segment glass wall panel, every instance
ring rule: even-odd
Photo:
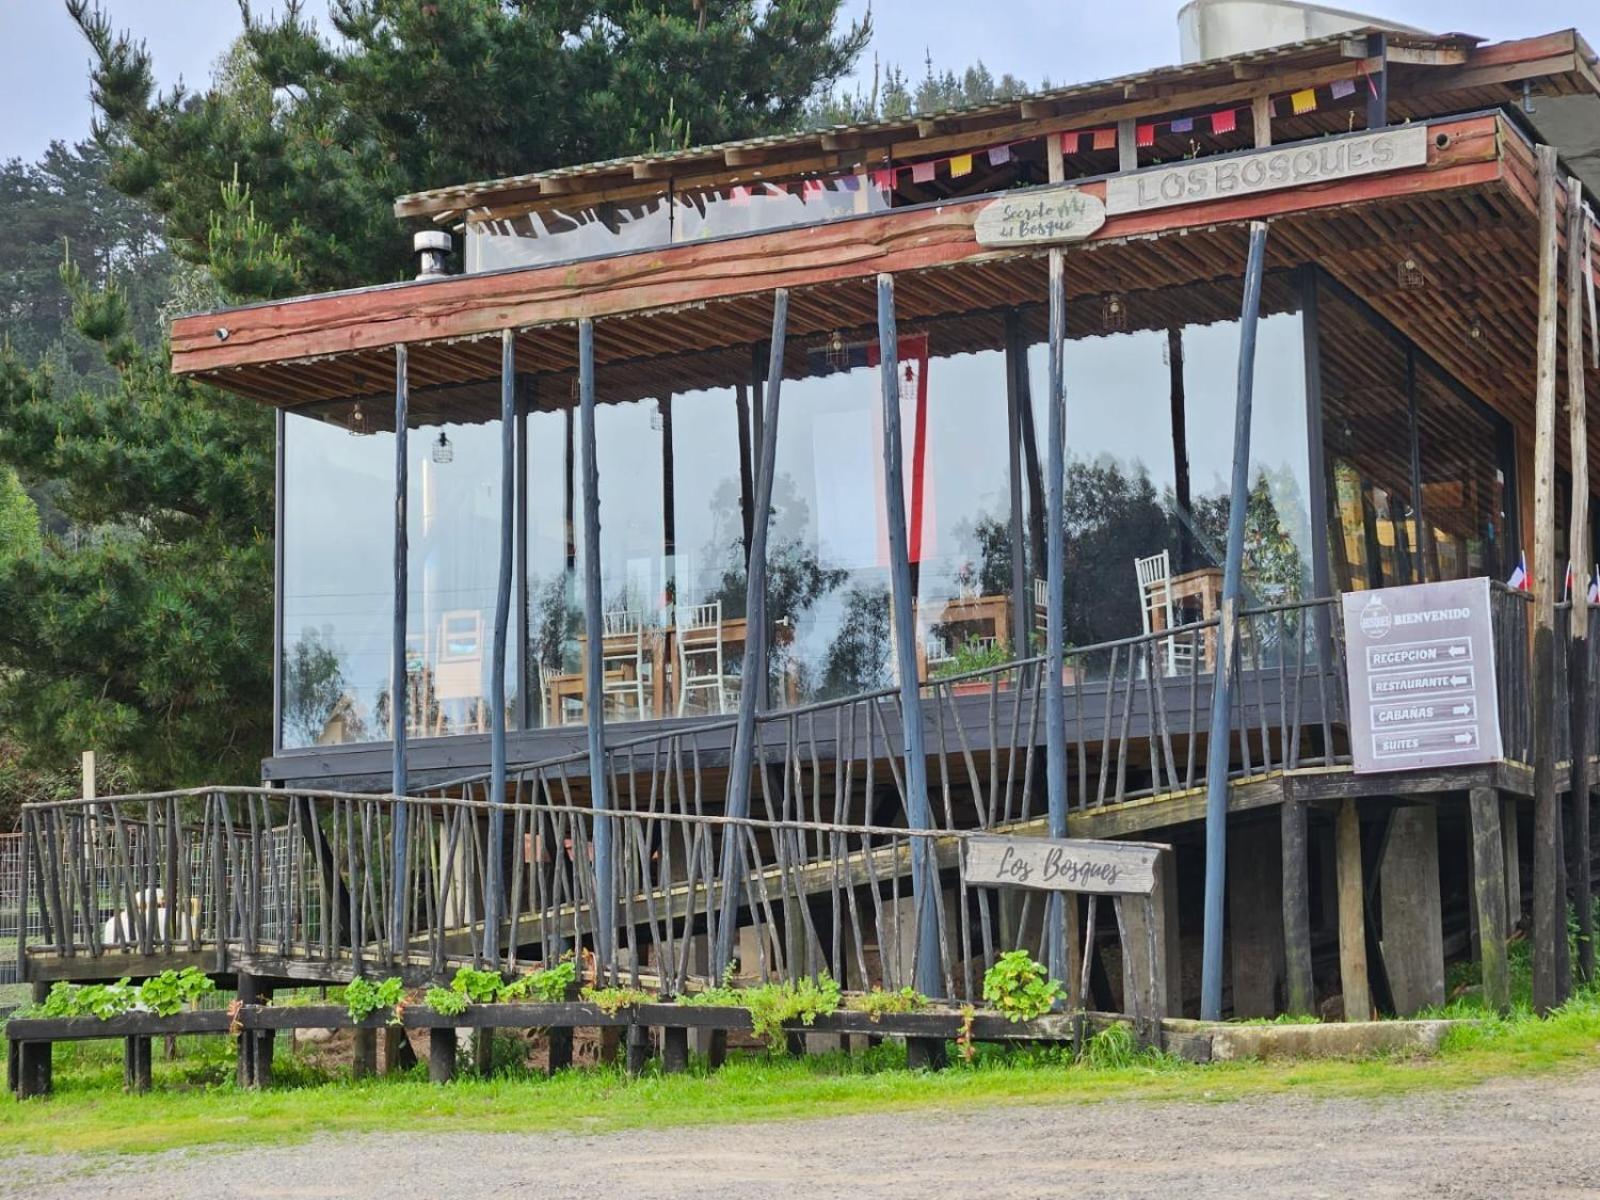
[[[1418,582],[1418,531],[1412,503],[1408,352],[1403,342],[1374,326],[1364,313],[1331,288],[1318,287],[1318,336],[1329,515],[1329,540],[1332,582],[1340,592]]]
[[[1151,620],[1182,622],[1210,615],[1219,603],[1229,507],[1239,334],[1239,283],[1162,292],[1071,301],[1063,371],[1066,391],[1066,625],[1069,644],[1080,646],[1140,634]],[[1243,578],[1249,604],[1282,602],[1310,595],[1311,553],[1304,360],[1297,294],[1291,278],[1270,275],[1264,290],[1258,340]],[[1039,470],[1047,454],[1047,359],[1042,313],[1031,313],[1027,359]],[[1171,581],[1173,611],[1150,612],[1141,594],[1140,565],[1149,578]],[[1032,538],[1032,576],[1044,576],[1041,515]]]
[[[391,411],[386,398],[287,417],[285,435],[283,742],[286,748],[390,738],[390,675],[392,624],[394,443],[392,432],[381,429]],[[442,419],[466,406],[493,405],[496,396],[477,391],[413,395],[408,494],[409,579],[407,640],[408,732],[416,737],[488,732],[490,657],[499,548],[500,422],[464,423]]]
[[[1466,578],[1483,575],[1502,580],[1509,575],[1516,555],[1507,539],[1508,484],[1504,451],[1510,437],[1502,421],[1461,395],[1425,361],[1416,370],[1416,415],[1426,578],[1430,580]],[[1559,512],[1567,512],[1565,499]]]
[[[891,205],[890,189],[862,176],[846,176],[781,183],[756,183],[674,194],[671,238],[675,243],[711,237],[749,233],[888,209]]]
[[[776,623],[770,696],[774,706],[847,695],[895,683],[886,511],[883,499],[881,388],[876,330],[855,330],[792,346],[786,368],[769,541],[769,613]],[[905,503],[915,599],[919,675],[924,679],[1006,658],[1015,631],[1011,629],[1004,330],[1000,317],[980,317],[902,329],[899,350]]]
[[[671,238],[671,207],[665,194],[623,204],[607,202],[572,211],[553,209],[491,220],[467,222],[465,238],[465,271],[473,272],[528,266],[665,245]]]
[[[597,376],[596,430],[599,480],[604,708],[609,722],[734,711],[743,668],[745,587],[738,393],[748,389],[749,351],[734,352],[602,369]],[[576,412],[571,379],[540,381],[545,403],[528,417],[529,509],[529,675],[541,724],[580,724],[588,711],[582,659],[589,634],[583,613],[584,529]]]

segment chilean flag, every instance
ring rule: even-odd
[[[1597,565],[1594,578],[1591,580],[1588,591],[1588,601],[1590,605],[1600,605],[1600,565]]]
[[[1531,581],[1526,568],[1525,554],[1519,553],[1519,563],[1507,581],[1507,586],[1514,590],[1531,591]]]

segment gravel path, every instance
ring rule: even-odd
[[[1195,1200],[1226,1197],[1578,1197],[1600,1193],[1600,1070],[1528,1081],[1498,1081],[1459,1093],[1376,1100],[1268,1098],[1222,1103],[1109,1103],[887,1114],[714,1128],[596,1135],[420,1134],[340,1135],[281,1149],[186,1151],[122,1158],[25,1157],[0,1160],[0,1197],[83,1197],[230,1200],[235,1197],[514,1197],[531,1200],[579,1195],[658,1200],[752,1200],[980,1197],[996,1200],[1064,1195]]]

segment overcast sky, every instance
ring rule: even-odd
[[[997,75],[1007,71],[1034,84],[1047,76],[1055,85],[1092,80],[1177,61],[1176,0],[1132,0],[1090,5],[1078,0],[878,0],[873,9],[875,40],[862,62],[869,77],[873,54],[917,74],[928,52],[938,68],[960,68],[979,58]],[[0,0],[0,133],[0,157],[37,157],[52,138],[76,139],[87,135],[90,119],[87,78],[88,50],[60,0]],[[236,0],[100,0],[118,26],[130,28],[149,43],[163,84],[182,78],[192,85],[204,85],[213,62],[241,27]],[[1456,30],[1499,40],[1579,26],[1593,45],[1600,40],[1600,7],[1591,0],[1402,0],[1380,6],[1351,1],[1353,7],[1382,13],[1394,20],[1437,31]],[[868,0],[846,0],[848,12],[859,16]],[[323,12],[326,0],[307,0],[308,11]],[[255,0],[259,10],[271,9],[274,0]]]

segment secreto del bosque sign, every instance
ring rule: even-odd
[[[1350,703],[1350,733],[1355,772],[1368,773],[1485,763],[1502,757],[1488,579],[1478,578],[1388,588],[1343,595],[1343,610]]]

